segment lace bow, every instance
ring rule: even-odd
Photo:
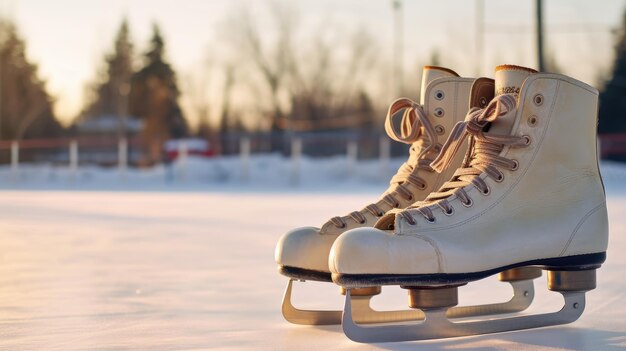
[[[411,144],[419,140],[421,136],[422,128],[426,135],[428,142],[420,151],[418,156],[422,156],[432,149],[435,145],[436,133],[422,106],[407,98],[400,98],[393,102],[388,110],[385,122],[385,130],[389,137],[393,140],[407,144]],[[404,110],[400,124],[400,132],[394,128],[394,118],[400,110]]]
[[[475,107],[469,111],[464,121],[458,122],[454,127],[445,143],[443,145],[440,153],[430,165],[436,172],[442,172],[450,163],[462,145],[465,139],[470,135],[478,137],[483,140],[497,144],[509,143],[510,135],[505,135],[483,134],[484,127],[489,123],[515,109],[516,103],[515,96],[506,94],[495,98],[483,109]]]

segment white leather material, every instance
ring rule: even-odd
[[[345,228],[339,228],[330,222],[325,223],[320,229],[309,227],[292,230],[284,235],[278,242],[275,252],[275,259],[279,265],[323,272],[330,272],[328,266],[328,258],[332,244],[338,236],[351,229],[374,226],[379,218],[364,210],[365,223],[359,223],[352,219],[347,219]],[[441,126],[444,131],[443,135],[438,136],[438,143],[443,143],[454,125],[459,121],[463,120],[467,111],[470,92],[474,79],[455,77],[445,70],[433,68],[425,68],[424,72],[425,78],[422,89],[425,95],[425,99],[422,104],[427,115],[433,126]],[[425,189],[420,189],[410,183],[405,185],[413,195],[413,199],[407,199],[401,196],[396,196],[401,208],[406,208],[417,201],[421,201],[431,192],[439,188],[443,182],[450,178],[455,168],[461,164],[463,158],[461,152],[459,157],[455,159],[450,169],[440,174],[433,172],[423,172],[418,175],[424,179],[427,185]],[[386,213],[394,208],[380,199],[376,204]],[[442,109],[445,113],[439,117],[434,114],[435,109]],[[439,99],[434,96],[438,92],[443,92],[445,97]],[[395,186],[391,186],[381,197],[393,191]]]
[[[483,271],[530,260],[607,251],[608,223],[604,190],[597,165],[596,136],[598,90],[561,74],[533,74],[525,80],[518,98],[518,107],[514,114],[515,122],[510,134],[531,137],[530,146],[521,148],[505,147],[499,155],[519,161],[519,168],[514,171],[498,168],[504,173],[504,180],[500,184],[484,174],[480,175],[490,187],[490,194],[484,195],[471,185],[464,187],[474,204],[465,208],[454,195],[447,199],[454,209],[453,215],[447,215],[435,204],[430,206],[436,218],[435,223],[429,223],[416,209],[408,210],[417,223],[413,226],[397,215],[394,235],[372,228],[345,233],[334,245],[329,261],[331,272],[347,274],[402,274],[465,273]],[[374,243],[378,240],[383,245],[367,249],[357,245],[360,236],[367,237],[368,242]],[[528,122],[531,117],[536,120],[535,124]]]
[[[510,65],[504,65],[496,67],[495,78],[496,83],[495,90],[495,95],[508,94],[519,94],[522,85],[524,81],[528,76],[537,72],[535,70],[523,67]]]
[[[319,228],[311,227],[296,228],[282,236],[276,246],[275,255],[276,262],[283,266],[295,267],[322,272],[328,272],[327,258],[331,247],[336,238],[336,235],[323,235],[319,233]]]
[[[433,272],[438,272],[439,266],[439,258],[438,249],[429,238],[417,235],[411,236],[400,236],[388,231],[384,231],[374,228],[361,228],[348,231],[339,237],[332,246],[328,262],[329,269],[333,273],[360,274],[413,273],[413,266]]]
[[[427,95],[425,87],[430,83],[437,79],[441,78],[450,77],[458,77],[458,74],[453,74],[450,70],[443,68],[431,66],[428,66],[423,69],[421,85],[420,96],[420,102],[424,104],[425,98]]]

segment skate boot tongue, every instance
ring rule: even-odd
[[[500,65],[495,68],[495,95],[508,94],[519,94],[521,86],[525,79],[529,76],[537,72],[535,69],[512,65]]]
[[[470,109],[465,121],[456,125],[443,146],[438,156],[431,164],[434,170],[441,172],[447,167],[467,136],[471,134],[483,133],[492,137],[503,137],[509,135],[515,122],[517,96],[523,83],[527,77],[538,72],[529,68],[511,65],[496,66],[495,89],[495,98],[482,109]]]
[[[425,97],[426,89],[429,84],[436,79],[446,77],[460,77],[457,73],[450,69],[442,67],[434,66],[424,66],[423,70],[421,87],[420,94],[420,104],[424,105],[425,101]]]
[[[521,86],[527,77],[538,72],[535,70],[524,67],[512,65],[500,65],[495,68],[495,95],[496,97],[503,94],[519,94]],[[509,134],[515,121],[515,112],[513,111],[500,117],[491,124],[488,133],[499,134]]]

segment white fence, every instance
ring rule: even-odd
[[[94,144],[76,139],[68,139],[63,141],[56,141],[52,143],[36,143],[32,141],[20,142],[16,141],[10,142],[8,149],[11,178],[14,182],[21,182],[22,167],[26,165],[31,166],[35,164],[52,163],[58,168],[65,168],[69,181],[75,182],[80,179],[81,169],[86,166],[92,167],[95,162],[91,162]],[[129,172],[130,149],[128,140],[124,138],[117,140],[116,145],[107,145],[107,152],[114,158],[107,160],[107,169],[117,168],[118,179],[122,182],[126,180]],[[175,161],[167,166],[168,171],[165,177],[178,182],[185,182],[188,177],[189,158],[193,156],[187,141],[181,140],[176,143]],[[304,156],[304,142],[302,138],[295,137],[290,139],[289,152],[286,156],[289,161],[288,174],[289,184],[296,185],[300,183],[302,176],[302,160]],[[239,178],[241,182],[250,182],[253,177],[252,170],[253,141],[246,136],[239,139],[239,156],[228,156],[228,159],[238,158]],[[345,140],[345,160],[341,166],[346,168],[344,173],[347,177],[356,175],[360,150],[358,141],[352,140]],[[378,160],[380,167],[381,179],[388,177],[391,154],[391,144],[389,138],[381,137],[378,142]],[[43,150],[49,153],[49,158],[23,161],[21,157],[24,151],[32,152],[32,150]],[[229,162],[229,167],[237,167],[234,162]],[[219,159],[221,156],[213,156],[209,159]]]

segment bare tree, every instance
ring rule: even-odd
[[[261,89],[261,94],[267,94],[270,102],[270,110],[268,114],[271,120],[270,130],[299,130],[344,128],[371,122],[371,108],[367,81],[371,78],[375,60],[375,42],[363,27],[352,32],[343,30],[328,20],[322,21],[311,37],[303,38],[298,36],[298,13],[291,7],[277,3],[270,3],[269,10],[273,33],[262,33],[250,8],[240,9],[232,15],[226,26],[228,30],[228,42],[239,55],[244,66],[251,67],[255,75],[260,78],[265,89]],[[268,40],[269,34],[274,34],[274,40]],[[247,81],[251,88],[255,85]]]
[[[188,103],[188,107],[192,112],[198,121],[198,135],[207,132],[211,129],[211,114],[212,100],[210,92],[214,76],[211,71],[214,65],[214,59],[209,57],[198,67],[194,69],[192,73],[186,74],[183,83],[183,97]]]
[[[289,74],[290,67],[294,66],[294,36],[296,31],[297,15],[293,8],[276,3],[270,3],[270,14],[276,29],[277,38],[273,46],[263,40],[255,17],[250,8],[242,7],[227,20],[225,31],[228,35],[228,40],[243,57],[242,58],[255,67],[267,88],[271,107],[271,130],[277,129],[276,121],[287,115],[287,108],[281,100],[281,90],[284,86]]]

